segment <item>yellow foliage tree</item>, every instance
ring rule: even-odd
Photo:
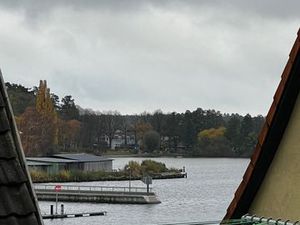
[[[36,107],[28,107],[22,115],[17,120],[20,131],[20,135],[22,140],[24,151],[27,156],[33,156],[44,155],[53,153],[54,148],[58,142],[58,137],[57,114],[52,101],[50,94],[50,89],[47,88],[47,81],[40,81],[40,83],[37,94],[36,99]]]
[[[36,99],[36,108],[37,112],[43,114],[43,113],[55,116],[57,116],[56,110],[55,110],[53,102],[51,98],[50,91],[49,87],[48,89],[47,86],[47,82],[46,80],[42,81],[41,79],[37,94]]]
[[[56,145],[58,144],[58,117],[52,99],[51,100],[50,90],[47,86],[47,81],[45,80],[40,80],[40,82],[36,98],[36,111],[49,121],[50,120],[53,126],[53,144]]]
[[[218,128],[213,128],[204,130],[198,133],[198,140],[200,140],[204,138],[211,139],[219,137],[223,137],[225,133],[226,129],[225,127],[220,127]]]

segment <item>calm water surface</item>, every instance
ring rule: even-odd
[[[245,159],[228,159],[162,158],[153,158],[157,161],[163,162],[169,167],[182,168],[184,165],[188,174],[188,178],[161,180],[154,180],[152,186],[162,203],[153,205],[100,204],[80,203],[64,203],[66,213],[76,213],[100,211],[107,211],[107,216],[78,218],[74,218],[59,220],[45,220],[45,225],[96,225],[100,224],[109,225],[148,225],[170,223],[216,220],[222,219],[237,187],[241,180],[249,160]],[[128,186],[128,181],[119,181],[115,182],[84,182],[79,184],[86,185]],[[116,158],[114,161],[114,169],[121,168],[130,160],[142,161],[145,158]],[[40,202],[40,206],[42,213],[49,213],[49,209],[51,202]],[[132,186],[146,186],[140,181],[132,181]]]

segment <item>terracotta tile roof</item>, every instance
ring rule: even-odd
[[[260,133],[256,147],[248,167],[243,177],[243,179],[237,190],[233,199],[227,210],[227,213],[223,219],[240,218],[247,213],[252,202],[276,153],[278,147],[287,125],[300,89],[300,55],[299,51],[300,45],[300,28],[297,37],[289,56],[289,59],[281,77],[281,80],[273,99],[273,102],[267,115],[265,123]]]
[[[1,70],[0,72],[0,224],[11,225],[42,225],[43,223],[39,211],[38,205],[32,186],[25,162],[25,159],[20,142],[10,104],[7,95],[5,86],[2,77]]]

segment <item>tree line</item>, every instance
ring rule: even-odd
[[[111,111],[101,112],[82,108],[76,105],[72,95],[67,95],[60,99],[56,94],[50,92],[46,81],[40,81],[39,87],[27,88],[18,84],[5,83],[16,119],[25,153],[28,156],[37,156],[48,155],[58,152],[72,152],[81,151],[101,154],[112,147],[113,141],[117,132],[121,133],[124,140],[119,148],[129,149],[134,153],[146,153],[166,155],[170,154],[190,156],[215,157],[249,157],[254,149],[258,134],[264,122],[264,117],[260,115],[256,116],[222,113],[212,109],[205,110],[200,107],[193,111],[164,113],[160,110],[150,113],[146,112],[134,115],[122,115],[117,111]],[[128,143],[127,136],[133,137],[134,142]]]

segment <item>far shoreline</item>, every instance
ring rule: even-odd
[[[111,158],[178,158],[176,159],[185,158],[203,158],[203,159],[207,158],[211,159],[212,158],[220,158],[239,159],[250,159],[250,157],[245,157],[241,156],[237,157],[229,156],[197,156],[179,155],[172,155],[168,154],[164,155],[156,154],[115,154],[117,155],[111,154],[103,154],[104,157]]]

